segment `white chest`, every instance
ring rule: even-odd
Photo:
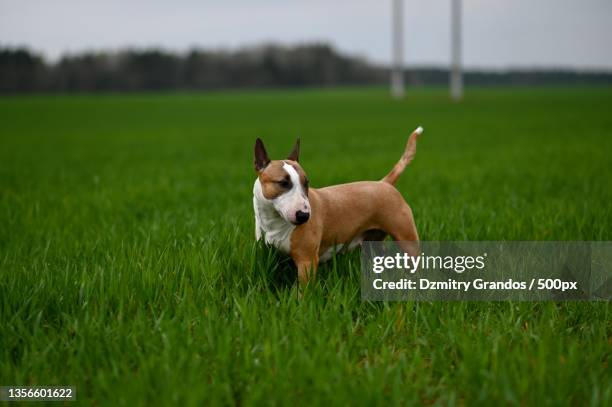
[[[258,182],[257,180],[254,190],[253,202],[255,219],[255,227],[256,239],[259,240],[264,237],[266,243],[274,246],[286,254],[290,254],[291,246],[291,236],[295,226],[281,217],[272,205],[258,197],[260,190],[258,190]]]

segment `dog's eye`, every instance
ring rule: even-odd
[[[307,190],[308,190],[309,186],[309,180],[306,178],[304,182],[304,189]]]
[[[289,189],[291,186],[291,182],[289,180],[285,179],[281,180],[276,182],[283,188]]]

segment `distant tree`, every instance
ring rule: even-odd
[[[26,92],[43,91],[47,89],[47,69],[43,60],[40,56],[34,54],[27,50],[22,48],[16,49],[0,49],[0,92],[8,92],[12,93],[21,92]]]

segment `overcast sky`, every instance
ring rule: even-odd
[[[128,46],[148,47],[159,46],[171,50],[183,51],[194,46],[206,48],[237,47],[268,42],[289,44],[312,41],[326,41],[343,51],[361,55],[373,61],[387,63],[390,59],[390,0],[216,0],[178,0],[174,1],[136,0],[0,0],[0,46],[25,45],[54,60],[63,53],[86,50],[115,49]],[[612,0],[463,0],[464,32],[464,62],[467,67],[499,68],[516,67],[556,67],[612,69]],[[450,24],[450,0],[405,0],[405,59],[407,64],[447,64],[449,60]]]

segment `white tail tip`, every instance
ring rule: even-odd
[[[423,127],[420,126],[413,132],[419,135],[422,134],[423,130],[424,130]]]

